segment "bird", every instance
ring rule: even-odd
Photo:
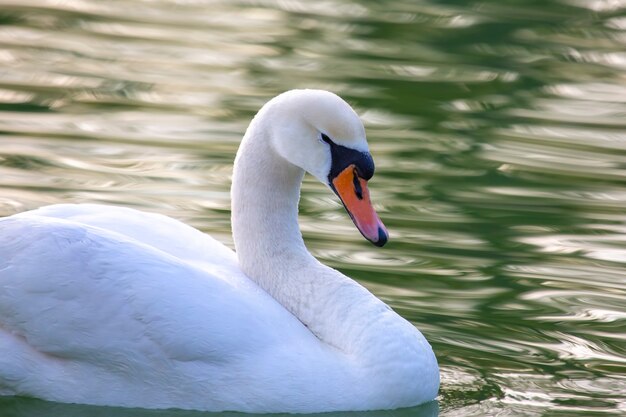
[[[336,94],[324,90],[302,89],[286,91],[265,103],[249,124],[234,160],[231,194],[231,219],[235,251],[199,230],[167,216],[123,207],[95,204],[56,204],[0,218],[0,395],[33,397],[54,402],[124,407],[263,413],[276,412],[301,413],[387,409],[415,406],[436,399],[439,387],[439,369],[433,349],[419,330],[356,281],[318,261],[306,248],[298,224],[298,206],[302,179],[307,171],[334,192],[364,238],[380,248],[390,237],[372,204],[367,183],[375,172],[362,121],[350,105]]]

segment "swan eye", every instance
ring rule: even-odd
[[[363,200],[363,192],[361,183],[359,180],[359,172],[358,167],[355,167],[353,171],[353,184],[355,192],[355,194],[358,199],[359,200]]]
[[[322,133],[321,134],[321,140],[329,144],[333,143],[332,142],[332,141],[326,134]]]

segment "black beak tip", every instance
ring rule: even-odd
[[[378,230],[378,238],[376,241],[372,241],[373,244],[378,247],[382,247],[387,243],[388,239],[388,235],[386,231],[383,228],[379,227]]]

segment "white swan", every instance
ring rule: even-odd
[[[232,225],[237,254],[205,234],[168,217],[123,208],[97,205],[54,205],[0,219],[0,394],[33,396],[51,401],[132,407],[263,412],[319,412],[337,410],[387,409],[414,405],[435,399],[439,384],[438,366],[431,348],[421,333],[360,285],[335,270],[319,263],[305,248],[297,223],[299,191],[305,170],[337,192],[361,233],[376,245],[384,244],[388,235],[370,204],[366,182],[374,171],[361,120],[345,102],[332,93],[316,90],[293,90],[268,101],[251,122],[236,157],[232,189]]]

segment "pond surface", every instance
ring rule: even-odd
[[[0,216],[61,202],[92,202],[124,205],[170,215],[211,234],[231,247],[229,193],[232,160],[249,121],[264,102],[286,89],[311,87],[334,91],[352,104],[364,121],[378,171],[369,188],[392,237],[385,249],[375,248],[361,238],[336,198],[309,176],[303,187],[300,222],[309,249],[322,261],[357,279],[422,331],[433,346],[441,366],[442,385],[438,402],[414,409],[360,414],[370,416],[606,416],[626,412],[626,0],[353,1],[67,0],[0,0]],[[0,399],[1,416],[82,416],[131,417],[204,415],[169,411],[156,412],[62,405],[27,399]]]

